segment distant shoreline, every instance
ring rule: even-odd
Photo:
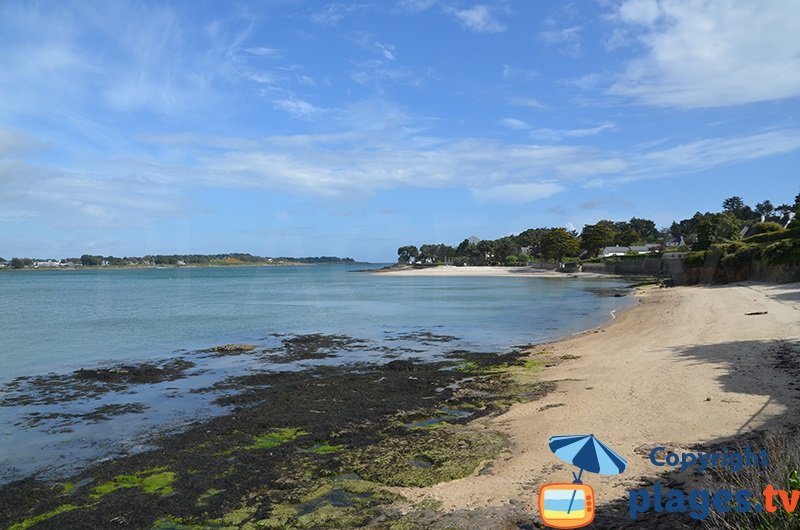
[[[587,278],[595,278],[609,276],[604,274],[583,272],[570,272],[564,273],[551,270],[530,267],[508,266],[437,266],[421,268],[402,265],[367,271],[374,274],[398,276],[491,276],[495,277],[506,276],[521,276],[555,278],[572,278],[576,277]]]
[[[175,265],[171,264],[149,265],[119,265],[97,266],[89,266],[37,267],[15,268],[8,267],[0,268],[0,273],[7,272],[28,272],[51,271],[65,272],[86,271],[119,270],[162,269],[219,268],[267,267],[330,265],[366,265],[369,263],[363,262],[322,262],[318,263],[296,262],[290,262],[263,263],[204,264],[197,264]]]

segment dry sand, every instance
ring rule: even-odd
[[[589,277],[597,277],[602,275],[595,273],[562,273],[551,270],[540,269],[528,267],[484,266],[437,266],[425,268],[395,268],[387,270],[375,270],[371,273],[398,276],[521,276],[554,277],[563,278],[572,276]]]
[[[797,424],[797,392],[790,387],[790,376],[775,367],[774,350],[784,341],[800,340],[800,284],[776,286],[751,283],[720,287],[649,288],[639,293],[640,305],[624,313],[606,327],[560,342],[535,348],[549,350],[553,356],[579,356],[542,372],[543,379],[557,382],[557,390],[539,401],[517,405],[501,416],[474,422],[474,426],[508,433],[512,445],[483,473],[424,489],[404,488],[399,491],[414,500],[437,499],[445,510],[476,509],[522,503],[528,513],[536,513],[537,486],[549,482],[571,482],[572,466],[564,465],[547,449],[549,436],[593,433],[629,461],[629,469],[622,475],[608,477],[586,473],[583,480],[594,487],[600,504],[621,498],[644,476],[654,476],[658,470],[648,462],[647,452],[658,444],[678,448],[734,436],[758,428],[775,428],[788,423]],[[767,314],[745,315],[766,310]]]

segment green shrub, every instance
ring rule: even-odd
[[[684,264],[689,267],[696,266],[702,266],[705,262],[706,255],[707,251],[690,251],[684,258]]]
[[[800,239],[783,239],[766,246],[763,250],[763,255],[766,260],[773,264],[800,264]]]
[[[759,234],[745,238],[743,241],[750,243],[765,243],[787,239],[796,239],[800,238],[800,226],[780,231],[768,232]]]
[[[752,227],[751,234],[755,235],[764,233],[781,232],[785,230],[782,225],[778,223],[769,221],[770,222],[765,222],[757,223]]]

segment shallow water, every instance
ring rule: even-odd
[[[621,287],[618,281],[602,279],[511,277],[400,277],[349,272],[354,266],[324,265],[301,267],[206,268],[19,272],[0,274],[0,327],[0,360],[4,369],[0,375],[0,484],[36,472],[50,478],[89,461],[147,449],[147,433],[174,429],[228,410],[211,402],[231,390],[212,386],[230,376],[269,370],[298,370],[315,365],[381,362],[399,358],[435,359],[455,350],[503,352],[517,345],[549,341],[587,329],[608,320],[611,312],[633,303],[631,299],[605,296],[609,289]],[[67,400],[58,390],[75,382],[58,374],[42,380],[22,379],[14,388],[7,384],[17,377],[52,373],[67,374],[79,368],[163,361],[178,358],[189,366],[173,379],[105,388],[94,395],[79,386]],[[305,357],[283,342],[304,333],[341,337]],[[218,356],[200,350],[230,342],[252,342],[258,349],[250,354]]]

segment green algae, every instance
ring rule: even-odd
[[[72,511],[81,508],[81,506],[70,504],[63,504],[50,511],[24,520],[8,527],[8,530],[24,530],[44,521],[52,518],[60,514]]]
[[[391,486],[401,486],[422,487],[467,476],[474,472],[481,463],[496,456],[506,444],[506,438],[502,434],[489,431],[481,432],[464,429],[449,428],[432,431],[411,431],[403,438],[388,438],[375,445],[358,450],[346,455],[347,463],[365,479]]]
[[[382,485],[362,479],[353,473],[332,478],[325,478],[306,484],[302,487],[306,492],[292,501],[272,505],[269,517],[253,522],[257,528],[282,529],[306,529],[315,528],[346,529],[363,526],[375,516],[375,508],[396,501],[399,497],[382,489]]]
[[[196,499],[195,504],[197,506],[204,506],[208,504],[208,500],[213,497],[224,491],[225,490],[221,490],[214,488],[209,488]]]
[[[71,482],[66,482],[61,484],[61,494],[64,495],[70,495],[74,492],[76,487],[75,483]]]
[[[118,475],[111,480],[95,487],[94,492],[91,496],[94,499],[99,499],[115,491],[122,489],[135,488],[139,488],[146,493],[167,496],[173,492],[173,483],[177,474],[171,471],[167,471],[168,467],[157,467],[137,472],[131,475]]]
[[[482,364],[472,361],[465,362],[456,367],[457,371],[468,373],[475,375],[491,375],[503,373],[512,373],[522,371],[540,371],[543,367],[543,360],[529,358],[510,362],[504,362],[493,364]],[[539,354],[545,354],[548,352],[542,352]]]
[[[257,507],[244,505],[243,506],[224,515],[221,520],[224,524],[238,527],[253,516],[257,510]]]
[[[327,441],[320,443],[316,444],[306,451],[317,454],[322,455],[332,454],[340,452],[345,448],[345,445],[332,445]]]
[[[292,528],[291,524],[296,519],[297,511],[293,506],[282,504],[280,505],[273,506],[269,517],[258,521],[258,525],[263,528],[270,529],[281,529]]]
[[[240,527],[221,524],[217,524],[213,522],[205,522],[197,523],[187,519],[181,519],[173,517],[165,517],[156,521],[151,528],[151,530],[236,530]]]
[[[276,447],[292,441],[302,436],[308,435],[309,433],[299,428],[288,427],[290,428],[279,428],[275,429],[256,437],[254,443],[247,448],[251,449],[268,449]]]

